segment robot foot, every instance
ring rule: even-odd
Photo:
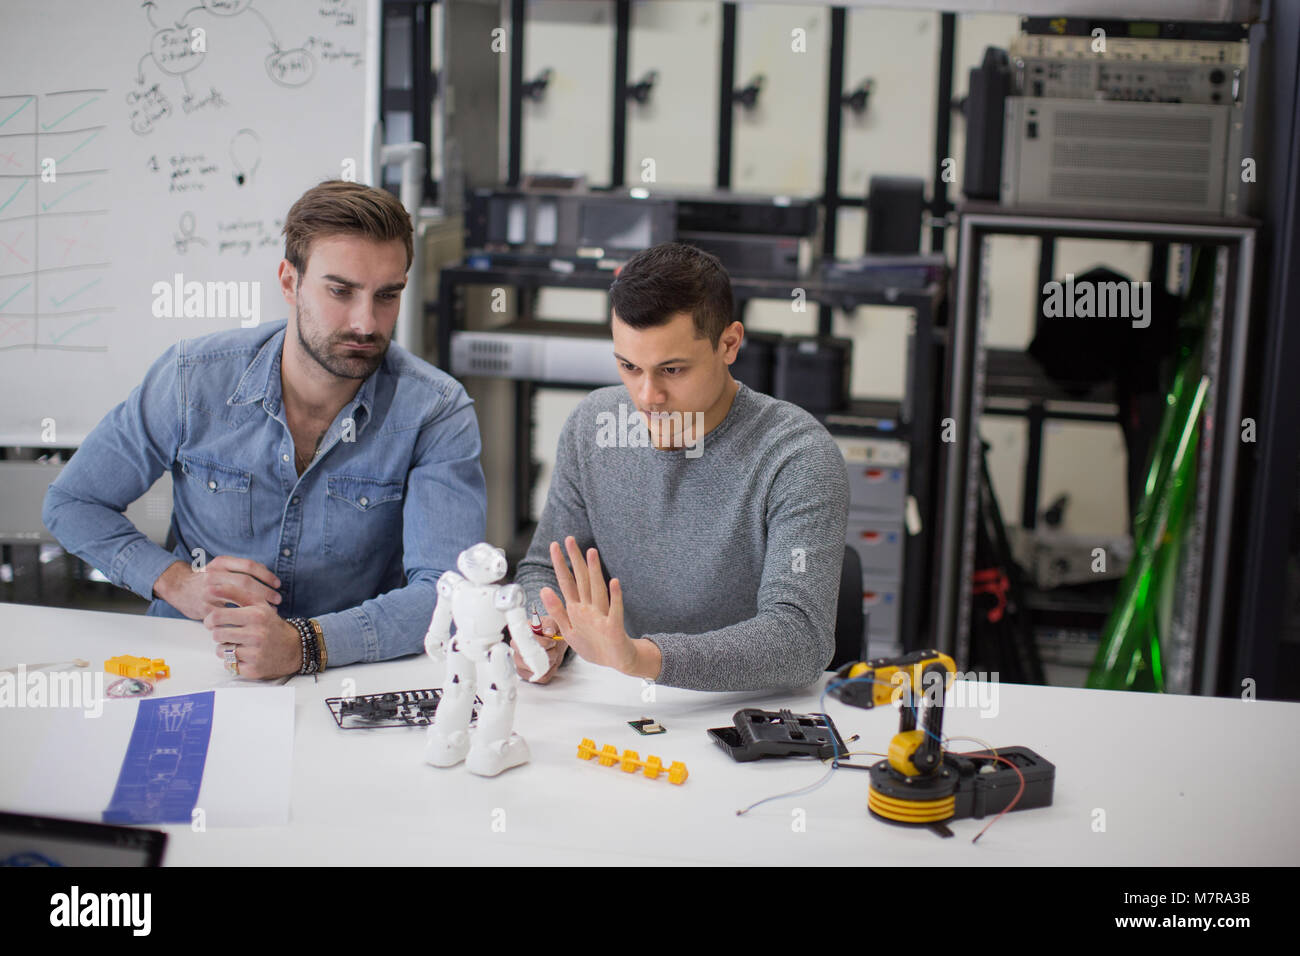
[[[530,753],[524,737],[512,733],[509,738],[485,743],[476,741],[466,760],[466,767],[470,772],[484,776],[495,776],[508,769],[526,762],[530,759]]]
[[[468,731],[458,731],[446,736],[435,735],[431,727],[425,749],[425,762],[440,767],[451,767],[463,761],[470,750],[470,737]]]

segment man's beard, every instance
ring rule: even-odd
[[[337,377],[356,380],[368,378],[382,363],[390,341],[378,335],[363,339],[358,339],[348,334],[332,339],[320,334],[312,321],[311,313],[302,306],[300,297],[295,316],[299,342],[304,351],[324,369]],[[377,345],[371,353],[348,353],[341,347],[345,344]]]

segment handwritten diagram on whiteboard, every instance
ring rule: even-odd
[[[105,351],[102,322],[115,312],[104,279],[113,264],[105,231],[109,206],[108,169],[111,163],[104,134],[109,114],[106,88],[40,91],[0,97],[0,250],[0,351],[51,349]]]
[[[359,178],[365,145],[367,72],[371,67],[367,0],[5,0],[0,41],[0,444],[75,444],[139,382],[152,362],[173,342],[241,324],[239,316],[182,314],[154,309],[156,283],[259,283],[261,321],[283,318],[287,311],[276,282],[285,213],[300,192],[327,178]]]

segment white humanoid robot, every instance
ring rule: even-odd
[[[425,640],[425,650],[433,659],[446,661],[441,700],[427,734],[425,760],[438,767],[454,766],[464,760],[470,772],[490,777],[530,759],[525,739],[512,731],[516,697],[517,676],[510,647],[502,640],[501,630],[506,626],[536,682],[549,668],[548,656],[533,636],[526,611],[524,591],[518,584],[496,585],[508,568],[503,550],[481,542],[460,553],[457,562],[458,571],[448,570],[439,578],[435,610]],[[482,701],[476,728],[471,732],[469,725],[476,692]],[[454,620],[458,632],[453,639],[449,630]]]

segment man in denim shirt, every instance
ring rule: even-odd
[[[412,223],[400,203],[386,192],[336,180],[312,188],[293,205],[285,221],[286,247],[278,278],[292,317],[288,321],[183,340],[165,351],[130,395],[97,425],[47,492],[42,518],[65,547],[102,571],[114,583],[151,600],[148,615],[198,619],[211,631],[219,653],[244,677],[267,678],[420,652],[436,600],[436,582],[461,551],[484,538],[486,499],[477,422],[470,399],[457,381],[390,341],[412,256]],[[122,514],[167,469],[173,477],[172,553],[154,544]]]

